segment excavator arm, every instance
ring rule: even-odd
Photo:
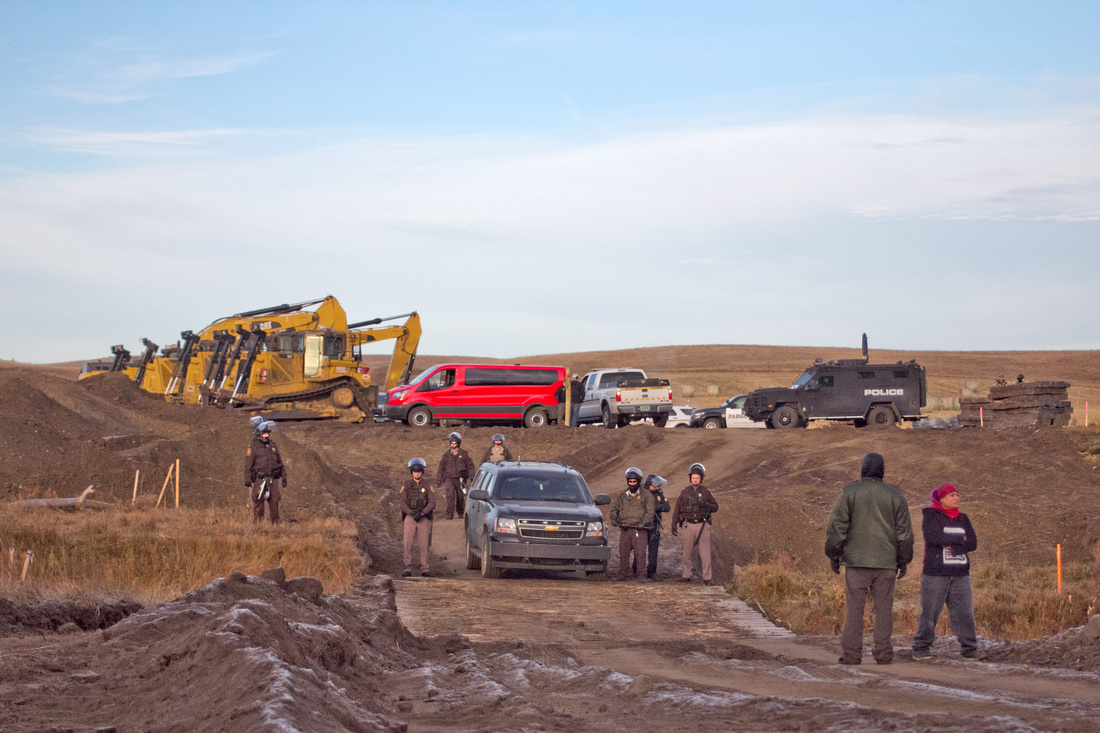
[[[349,346],[354,347],[389,339],[396,340],[385,382],[381,388],[387,392],[410,378],[419,342],[422,333],[418,312],[411,313],[387,318],[378,318],[358,323],[349,324]],[[376,328],[363,328],[403,317],[408,317],[403,325],[388,326]]]

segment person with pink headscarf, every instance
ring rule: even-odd
[[[922,531],[925,543],[923,573],[921,580],[921,613],[913,643],[913,656],[915,660],[930,660],[936,625],[943,607],[947,606],[951,628],[960,644],[962,656],[970,659],[979,657],[975,627],[970,572],[969,554],[977,549],[977,537],[967,515],[959,511],[959,495],[955,485],[945,484],[931,492],[931,505],[922,510]]]

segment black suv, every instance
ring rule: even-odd
[[[611,503],[608,494],[598,494],[594,500],[584,479],[579,472],[564,464],[527,461],[507,461],[483,463],[470,487],[465,513],[466,561],[467,569],[479,569],[485,578],[499,578],[503,569],[580,570],[592,581],[605,581],[610,552],[607,542],[607,527],[598,506]]]

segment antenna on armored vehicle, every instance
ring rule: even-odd
[[[862,354],[864,363],[869,363],[868,346],[867,334],[863,332],[862,339]]]

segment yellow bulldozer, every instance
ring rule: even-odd
[[[183,331],[179,343],[168,346],[157,356],[158,345],[143,338],[144,353],[135,361],[123,346],[112,346],[113,360],[84,363],[79,379],[105,372],[124,372],[143,389],[177,403],[223,406],[264,415],[273,419],[307,419],[330,418],[360,422],[372,413],[377,404],[378,386],[372,384],[370,370],[362,361],[362,345],[395,338],[395,346],[383,387],[387,390],[409,380],[421,334],[420,319],[416,312],[348,324],[345,310],[332,295],[321,299],[248,311],[218,320],[199,332]],[[378,325],[404,318],[402,325]]]

